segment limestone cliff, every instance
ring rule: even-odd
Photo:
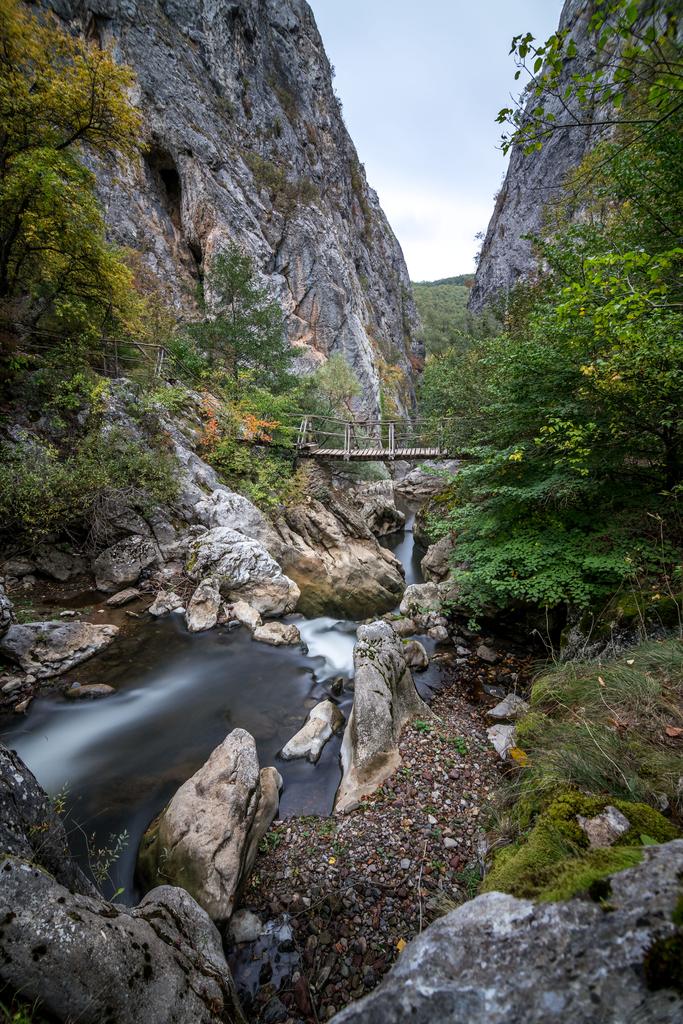
[[[143,112],[147,153],[141,163],[116,176],[111,168],[98,168],[99,188],[112,238],[141,252],[179,310],[190,309],[207,260],[231,238],[241,244],[253,257],[286,312],[290,341],[299,348],[301,369],[313,368],[333,352],[340,352],[355,369],[363,386],[365,409],[379,412],[381,388],[404,409],[412,403],[411,365],[422,357],[417,318],[401,249],[367,180],[344,123],[332,83],[332,72],[310,8],[303,0],[46,0],[59,17],[100,45],[112,46],[118,58],[134,68],[138,85],[133,98]]]
[[[518,145],[513,147],[505,180],[497,198],[482,247],[475,279],[469,302],[469,309],[479,311],[498,294],[508,291],[519,279],[527,276],[534,270],[535,262],[530,241],[525,236],[542,233],[544,207],[560,195],[562,185],[568,173],[575,168],[596,142],[601,129],[592,126],[555,132],[545,143],[541,150],[526,155]],[[577,46],[577,56],[566,64],[562,86],[569,83],[571,74],[585,71],[593,51],[593,42],[587,28],[595,6],[585,0],[565,0],[560,17],[559,30],[568,29]],[[560,99],[547,96],[544,102],[547,111],[566,120]]]

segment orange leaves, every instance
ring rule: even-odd
[[[257,442],[272,442],[272,434],[267,432],[272,430],[280,425],[278,421],[272,421],[264,419],[260,419],[252,413],[244,413],[241,421],[242,435],[245,440]]]

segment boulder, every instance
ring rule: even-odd
[[[252,639],[261,642],[275,646],[285,646],[301,644],[301,636],[297,627],[292,624],[286,624],[279,622],[267,622],[265,624],[255,627],[252,634]]]
[[[11,602],[5,591],[4,587],[0,582],[0,638],[6,635],[14,620],[13,607]]]
[[[245,601],[238,601],[224,605],[224,611],[227,621],[236,621],[245,626],[252,631],[262,624],[262,620],[260,614],[249,604]]]
[[[427,669],[429,665],[429,658],[424,647],[418,640],[413,639],[408,641],[403,647],[403,654],[408,667],[417,671],[423,671]]]
[[[153,603],[149,606],[148,610],[151,615],[158,617],[168,614],[175,611],[184,611],[183,599],[173,591],[162,591],[157,594]]]
[[[430,546],[421,561],[421,569],[425,580],[439,582],[446,580],[450,574],[451,564],[451,556],[455,546],[454,537],[446,535]]]
[[[334,1024],[464,1024],[544,1024],[559,1020],[580,1024],[617,1024],[640,1021],[674,1024],[683,1018],[683,1000],[680,987],[681,942],[680,909],[680,879],[683,872],[683,839],[643,848],[642,864],[611,876],[593,896],[555,903],[528,901],[497,892],[480,895],[432,923],[408,945],[390,972],[373,992],[332,1018]]]
[[[396,462],[394,470],[395,474],[394,487],[395,492],[410,502],[422,502],[443,490],[451,484],[453,474],[457,471],[458,463],[453,460],[447,460],[440,462],[434,462],[426,466],[407,467],[407,472],[403,473],[401,464]]]
[[[141,843],[138,860],[138,874],[146,888],[163,879],[186,889],[215,921],[224,922],[230,919],[238,894],[250,873],[260,840],[276,814],[280,779],[274,768],[259,770],[255,741],[249,732],[235,728],[212,753],[205,764],[179,788],[169,803],[146,832]]]
[[[420,631],[425,631],[433,627],[446,626],[447,620],[443,613],[445,604],[455,598],[456,592],[452,584],[445,582],[430,582],[421,584],[413,584],[407,587],[401,601],[399,609],[402,615],[412,619]]]
[[[380,621],[359,627],[354,652],[355,681],[353,706],[342,743],[342,764],[343,774],[334,809],[339,812],[347,811],[358,805],[361,797],[374,791],[394,772],[400,763],[398,744],[402,728],[408,720],[417,715],[423,718],[433,719],[431,711],[418,695],[403,653],[403,644],[387,622]]]
[[[70,551],[47,544],[40,544],[32,555],[36,567],[40,572],[57,580],[63,582],[87,572],[88,566],[86,560],[81,556]]]
[[[105,605],[112,607],[121,607],[141,597],[141,591],[136,588],[130,587],[117,592],[106,600]]]
[[[195,590],[188,604],[186,612],[187,625],[190,632],[199,632],[213,628],[217,623],[222,601],[217,581],[209,577],[201,581]]]
[[[68,688],[64,692],[64,696],[70,700],[85,699],[93,699],[108,696],[116,692],[115,688],[107,684],[94,684],[75,684]]]
[[[396,634],[401,637],[409,637],[414,635],[418,630],[418,628],[413,620],[408,618],[400,618],[398,619],[388,619],[389,624]]]
[[[261,544],[228,527],[215,527],[200,535],[191,545],[187,568],[192,578],[197,579],[209,574],[217,580],[222,594],[228,601],[242,600],[248,602],[262,615],[277,616],[293,611],[299,598],[299,588],[282,570],[276,561]]]
[[[69,622],[51,621],[12,625],[0,642],[0,654],[17,663],[26,673],[31,673],[37,678],[44,679],[59,675],[84,661],[112,642],[120,630],[115,625],[102,625],[79,621]]]
[[[515,721],[522,716],[529,710],[529,704],[515,693],[509,693],[497,705],[486,712],[487,717],[500,721]],[[467,653],[466,649],[462,648],[465,653]],[[459,654],[461,649],[458,649]]]
[[[102,552],[93,562],[93,568],[97,589],[106,592],[116,592],[123,584],[136,583],[144,569],[161,560],[158,549],[154,541],[148,537],[135,535],[124,538]]]
[[[217,527],[227,527],[261,543],[277,560],[278,535],[273,525],[257,507],[245,497],[221,486],[197,503],[194,508],[195,516],[198,520],[210,529]]]
[[[317,762],[324,746],[334,733],[340,730],[344,722],[344,716],[337,706],[330,700],[326,700],[319,703],[311,710],[304,726],[289,740],[281,752],[281,756],[286,760],[301,758],[306,758],[313,763]]]
[[[313,498],[285,510],[276,524],[282,543],[280,559],[283,569],[299,586],[301,595],[297,609],[307,616],[334,615],[347,618],[359,618],[381,614],[395,607],[404,589],[404,569],[393,554],[381,546],[356,510],[330,496],[324,503]]]
[[[348,498],[371,532],[376,536],[383,536],[404,529],[406,515],[396,507],[394,496],[392,480],[386,480],[359,484],[347,492]]]
[[[136,1024],[140,1020],[181,1024],[214,1024],[218,1021],[244,1022],[223,952],[219,933],[206,914],[185,891],[167,886],[155,889],[135,909],[112,904],[102,898],[71,858],[64,827],[49,799],[18,756],[0,744],[0,920],[0,989],[18,993],[29,1005],[39,1005],[41,1018],[96,1024],[108,1020],[123,1024]]]

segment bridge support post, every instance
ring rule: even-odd
[[[395,423],[390,421],[389,426],[389,457],[392,461],[395,456]]]
[[[345,425],[344,455],[344,460],[348,462],[350,458],[351,446],[351,424],[347,422]]]

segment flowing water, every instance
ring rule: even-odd
[[[277,648],[254,642],[245,629],[218,628],[201,634],[189,634],[181,617],[173,615],[155,620],[147,616],[101,654],[87,662],[87,681],[111,683],[118,691],[108,698],[83,703],[68,701],[58,692],[32,701],[28,715],[11,718],[0,725],[1,738],[20,755],[50,794],[65,793],[66,823],[73,850],[85,868],[108,857],[97,853],[116,844],[111,838],[127,832],[127,845],[110,869],[105,893],[124,888],[123,900],[137,901],[134,871],[138,843],[150,820],[160,811],[179,785],[197,770],[231,729],[241,726],[254,736],[261,765],[275,764],[284,778],[279,815],[330,814],[341,775],[339,760],[341,736],[333,737],[326,745],[316,766],[302,760],[284,761],[277,756],[286,742],[302,725],[311,706],[330,695],[333,682],[341,676],[345,683],[341,694],[333,698],[348,718],[352,702],[353,647],[357,623],[323,617],[310,620],[294,618],[307,648]],[[414,548],[410,517],[405,531],[383,539],[405,566],[407,583],[420,582],[419,552]],[[426,697],[437,683],[437,667],[415,676],[419,691]],[[435,645],[422,637],[428,650]]]

